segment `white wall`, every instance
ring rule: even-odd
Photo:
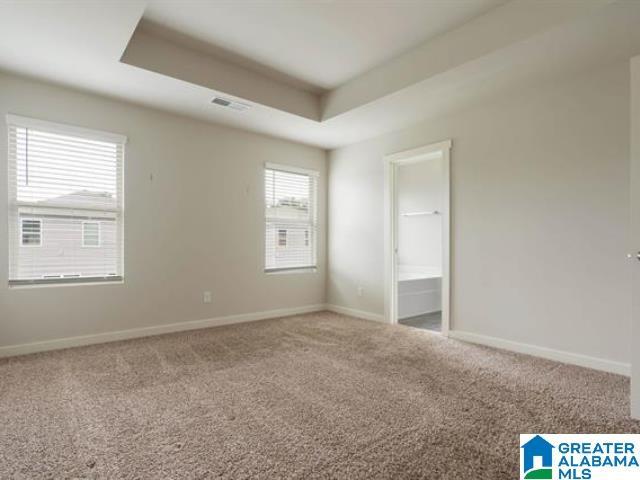
[[[322,150],[220,126],[213,125],[18,77],[0,74],[0,112],[3,126],[5,114],[11,113],[128,135],[125,168],[125,284],[119,285],[77,286],[9,289],[7,285],[7,159],[6,128],[0,136],[0,297],[0,347],[39,341],[244,313],[325,303],[325,243],[326,153]],[[263,274],[264,225],[263,162],[289,164],[319,170],[319,272],[284,275]],[[213,291],[213,304],[203,304],[203,290]]]
[[[442,159],[433,159],[415,163],[399,165],[397,169],[396,182],[398,209],[399,214],[410,212],[442,211],[443,178]],[[398,264],[408,266],[418,266],[442,268],[442,217],[437,215],[419,216],[404,216],[400,215],[398,219]]]
[[[366,142],[335,150],[330,154],[329,217],[329,260],[328,303],[378,314],[383,314],[383,240],[383,155],[452,138],[452,329],[627,363],[631,356],[628,339],[630,334],[629,287],[625,260],[629,207],[629,71],[625,62],[531,89],[507,92],[482,105]],[[365,287],[362,297],[357,295],[357,286]]]

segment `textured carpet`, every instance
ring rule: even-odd
[[[0,361],[0,479],[196,479],[223,478],[450,479],[483,478],[495,480],[518,478],[518,433],[547,432],[640,433],[640,424],[629,419],[629,380],[622,377],[448,340],[429,332],[401,326],[388,326],[328,313],[321,313],[5,359]]]

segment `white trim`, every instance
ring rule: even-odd
[[[362,319],[385,323],[385,315],[329,304],[320,304],[307,306],[287,308],[183,322],[81,336],[72,337],[0,347],[0,358],[68,348],[144,337],[248,322],[323,311],[325,310]],[[492,337],[462,331],[450,330],[448,337],[463,341],[516,352],[621,375],[630,376],[630,364],[603,359]]]
[[[286,267],[266,269],[263,271],[267,275],[277,275],[284,274],[282,275],[296,274],[303,273],[301,274],[310,273],[317,273],[318,269],[316,266],[302,266],[300,267]]]
[[[88,335],[72,337],[15,345],[0,347],[0,358],[46,351],[131,339],[177,332],[193,330],[261,320],[322,311],[326,309],[323,304],[296,307],[225,316],[207,319],[160,325]]]
[[[420,147],[391,154],[385,156],[385,161],[393,163],[410,163],[422,161],[425,157],[429,157],[433,154],[437,158],[441,152],[450,150],[452,146],[452,142],[450,139],[444,141]]]
[[[326,304],[326,310],[336,313],[358,318],[368,320],[385,323],[385,319],[384,315],[379,314],[336,305],[330,304]]]
[[[454,330],[450,330],[448,337],[467,342],[502,349],[565,363],[621,375],[630,376],[631,368],[631,364],[594,357],[555,349],[517,342],[509,340],[467,332]]]
[[[265,169],[275,170],[287,173],[301,174],[315,177],[319,177],[320,174],[319,171],[290,165],[279,164],[275,163],[265,162]]]
[[[396,256],[397,235],[396,169],[398,165],[406,164],[441,158],[443,162],[443,189],[442,208],[440,212],[442,219],[442,278],[441,282],[442,300],[442,320],[441,333],[447,337],[451,325],[450,302],[450,287],[451,283],[450,274],[450,221],[450,150],[452,146],[451,139],[409,150],[390,154],[384,157],[385,163],[384,169],[385,181],[384,204],[385,213],[384,218],[384,246],[385,250],[384,291],[385,318],[387,323],[398,324],[398,288],[397,284],[398,276]]]
[[[117,144],[123,144],[127,143],[127,137],[123,135],[60,123],[53,122],[12,114],[6,114],[6,124],[15,126],[65,135],[78,136],[92,140],[116,143]]]
[[[83,287],[102,286],[107,285],[111,286],[116,285],[122,285],[126,282],[122,276],[116,276],[116,279],[112,280],[105,280],[106,277],[100,277],[103,279],[93,281],[91,277],[80,277],[84,281],[67,281],[70,279],[60,279],[63,281],[51,283],[9,283],[8,287],[10,290],[31,289],[52,288]]]

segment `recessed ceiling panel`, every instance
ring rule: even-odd
[[[332,89],[352,78],[437,35],[446,32],[503,3],[507,0],[449,0],[393,1],[377,0],[360,2],[341,1],[313,2],[309,1],[229,2],[187,2],[188,8],[176,8],[175,2],[151,2],[145,10],[144,18],[154,24],[183,34],[209,44],[218,51],[233,52],[245,61],[251,60],[262,66],[292,77],[319,90]]]

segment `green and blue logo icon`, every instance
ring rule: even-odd
[[[536,435],[521,446],[522,451],[521,456],[521,478],[526,480],[533,479],[538,479],[553,480],[553,453],[554,445],[549,442],[540,435]]]

